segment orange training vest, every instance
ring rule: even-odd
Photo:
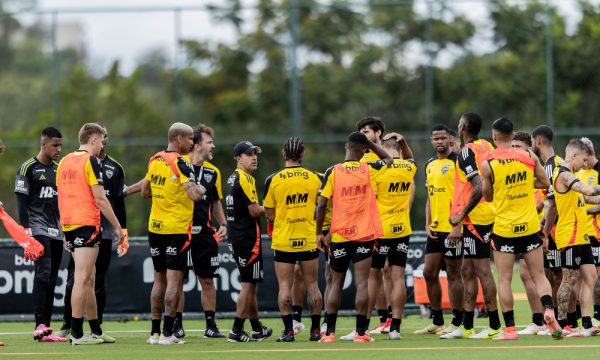
[[[348,170],[341,164],[334,165],[334,169],[335,173],[332,199],[333,205],[331,227],[330,231],[339,235],[348,240],[359,242],[369,241],[383,236],[383,232],[375,195],[371,185],[369,165],[365,163],[360,163],[356,171]]]
[[[167,164],[171,169],[174,172],[175,176],[179,178],[180,174],[179,169],[176,163],[177,159],[182,156],[177,152],[173,152],[161,151],[151,157],[148,163],[148,167],[150,166],[151,162],[155,159],[159,157],[163,158]]]
[[[68,154],[62,161],[60,170],[57,181],[58,199],[60,212],[61,224],[66,225],[100,226],[100,210],[96,203],[91,187],[86,180],[85,171],[85,165],[92,155],[87,152],[81,155]]]
[[[503,148],[496,148],[491,153],[491,158],[498,160],[516,160],[521,162],[533,170],[535,169],[535,161],[529,154],[529,153],[519,149],[509,148],[511,149]]]

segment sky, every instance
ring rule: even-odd
[[[119,59],[123,72],[128,73],[133,70],[141,57],[150,50],[163,49],[172,64],[181,63],[183,56],[177,49],[176,42],[175,17],[173,11],[159,12],[93,13],[83,14],[60,14],[59,21],[80,23],[82,27],[88,65],[101,72],[107,70],[114,59]],[[162,7],[197,6],[207,4],[209,0],[42,0],[37,0],[39,9],[57,9],[107,7],[148,7],[155,6]],[[211,23],[210,15],[203,11],[181,12],[181,37],[199,40],[215,40],[230,42],[235,39],[234,28]],[[460,1],[455,6],[479,26],[485,26],[486,9],[482,1]],[[574,0],[554,0],[563,13],[567,14],[574,24],[578,17]],[[225,0],[210,0],[211,4],[223,4]],[[417,5],[417,11],[425,11],[425,5]],[[50,16],[45,16],[43,20],[50,22]],[[479,45],[485,51],[485,45],[482,41]],[[252,4],[254,0],[246,0],[245,3]],[[250,10],[245,13],[250,16]],[[444,61],[443,56],[439,61]]]

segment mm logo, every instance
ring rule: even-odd
[[[352,186],[342,187],[341,192],[341,196],[356,196],[367,193],[367,186],[370,186],[368,185],[359,185],[355,186]]]
[[[152,220],[151,227],[154,230],[161,230],[163,229],[163,225],[162,221],[158,221]]]
[[[286,198],[286,205],[296,204],[303,203],[307,203],[308,201],[308,193],[296,193],[298,194],[287,195]]]
[[[390,183],[389,187],[388,192],[404,192],[408,191],[410,187],[410,183],[408,182],[397,182],[395,183]]]
[[[159,175],[151,175],[151,183],[162,186],[164,186],[167,178]]]
[[[528,229],[528,224],[526,223],[520,223],[522,224],[517,224],[513,225],[513,233],[518,234],[526,232]]]
[[[307,240],[305,239],[290,239],[289,244],[289,246],[293,249],[301,249],[307,246]]]
[[[403,233],[405,230],[405,226],[402,224],[392,224],[394,225],[390,225],[390,231],[395,234]]]
[[[513,183],[525,181],[527,178],[527,172],[525,171],[514,174],[508,175],[506,177],[506,182],[505,180],[506,185],[515,184]]]

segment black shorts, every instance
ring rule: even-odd
[[[337,272],[346,272],[350,266],[350,262],[356,263],[371,258],[374,242],[375,241],[359,242],[347,241],[349,242],[332,242],[329,251],[330,265],[331,269]]]
[[[548,246],[549,252],[544,255],[544,268],[546,268],[555,271],[560,271],[562,267],[561,260],[561,254],[558,250],[554,241],[550,236],[548,239]]]
[[[262,252],[256,253],[250,252],[238,253],[233,253],[240,275],[240,282],[253,283],[262,283],[264,276],[262,254]]]
[[[64,231],[67,249],[83,248],[86,247],[90,248],[98,247],[102,237],[100,227],[90,226],[82,226],[76,229],[68,231]]]
[[[408,247],[410,235],[398,238],[386,239],[378,239],[375,241],[372,258],[371,268],[378,269],[384,268],[386,259],[388,260],[390,265],[405,267],[407,261]]]
[[[567,269],[575,270],[579,269],[581,265],[595,265],[591,246],[589,243],[584,245],[576,245],[564,248],[560,250],[563,267]]]
[[[504,253],[517,254],[524,254],[534,250],[542,246],[543,242],[541,238],[539,233],[535,233],[530,235],[512,238],[503,237],[492,233],[492,237],[491,244],[493,250]]]
[[[463,234],[462,238],[463,246],[463,254],[466,259],[490,259],[490,236],[493,228],[493,224],[488,225],[473,225],[476,234],[471,232],[466,225],[463,225]]]
[[[218,251],[219,245],[215,238],[210,234],[201,234],[193,234],[190,250],[190,257],[193,268],[196,275],[201,278],[211,278],[218,277],[219,263]]]
[[[187,253],[190,247],[191,240],[191,236],[187,234],[159,234],[148,232],[149,246],[155,272],[163,272],[167,270],[186,271],[188,257]]]
[[[426,243],[425,254],[436,253],[442,253],[445,258],[450,259],[461,259],[463,255],[462,245],[462,241],[459,241],[455,247],[450,246],[448,242],[447,237],[450,233],[442,232],[435,232],[439,239],[434,239],[428,238]]]
[[[594,258],[594,262],[596,266],[596,267],[600,267],[600,242],[593,236],[589,236],[592,253]]]
[[[277,250],[274,250],[274,261],[279,262],[291,264],[295,264],[299,262],[310,261],[318,258],[319,254],[318,248],[312,250],[297,252],[289,252]]]

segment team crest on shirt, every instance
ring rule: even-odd
[[[441,169],[442,175],[446,175],[444,174],[448,173],[449,169],[449,166],[448,165],[444,165]]]
[[[207,173],[203,174],[203,176],[204,180],[208,183],[210,183],[213,178],[213,175],[211,174],[205,174]]]
[[[588,185],[591,186],[595,184],[596,180],[598,175],[596,174],[592,174],[588,179]]]
[[[581,257],[577,257],[574,259],[577,266],[579,266],[581,263],[581,259],[582,261]]]
[[[106,170],[105,173],[108,179],[112,178],[112,177],[114,174],[115,173],[111,170]]]

